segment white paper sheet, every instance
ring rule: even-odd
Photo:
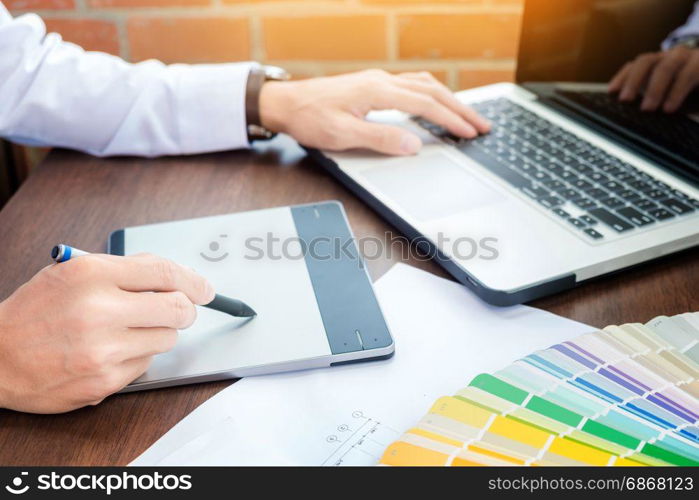
[[[324,369],[244,379],[225,389],[195,410],[134,461],[132,465],[368,465],[376,463],[387,445],[419,420],[436,398],[453,393],[464,386],[478,373],[494,371],[527,354],[592,330],[589,326],[526,306],[502,308],[487,305],[462,286],[400,263],[375,283],[375,289],[396,343],[396,354],[392,359]]]

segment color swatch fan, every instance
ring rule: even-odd
[[[386,465],[593,465],[597,466],[676,465],[699,465],[699,312],[658,317],[647,323],[611,326],[531,354],[492,374],[480,374],[454,395],[438,399],[422,419],[387,448],[380,463]]]

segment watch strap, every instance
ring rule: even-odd
[[[249,136],[251,127],[262,129],[262,126],[259,107],[261,90],[266,80],[264,69],[259,67],[251,69],[248,76],[246,87],[246,96],[245,100],[246,114],[246,122]]]

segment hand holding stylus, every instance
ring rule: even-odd
[[[242,317],[247,318],[256,316],[256,312],[249,306],[242,301],[218,294],[216,294],[211,302],[199,305],[236,317]],[[91,255],[87,252],[64,244],[60,244],[53,247],[51,254],[52,259],[57,263],[62,263],[80,256]]]
[[[175,344],[178,330],[189,327],[196,318],[196,305],[209,304],[216,295],[208,281],[191,270],[166,259],[151,255],[142,254],[126,257],[103,255],[85,255],[58,265],[47,266],[0,304],[0,394],[0,407],[36,413],[53,413],[69,411],[83,406],[97,404],[109,395],[120,390],[147,370],[154,355],[170,350]]]

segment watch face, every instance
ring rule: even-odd
[[[290,79],[290,74],[284,69],[280,67],[266,65],[268,66],[264,66],[264,70],[266,79],[269,80],[285,81]]]
[[[269,140],[273,138],[278,134],[272,132],[261,126],[251,124],[247,126],[249,140]]]
[[[699,46],[699,36],[689,36],[687,37],[681,38],[677,41],[676,45],[689,47],[690,48],[698,48]]]

